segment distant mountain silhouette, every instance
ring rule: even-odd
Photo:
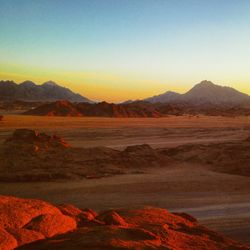
[[[166,92],[162,94],[158,95],[148,98],[147,98],[143,100],[151,103],[159,103],[170,102],[178,100],[180,98],[181,94],[175,92],[169,91]]]
[[[221,104],[238,105],[248,103],[250,103],[250,96],[249,96],[234,89],[229,87],[224,87],[205,80],[196,85],[190,90],[184,94],[180,94],[173,92],[169,91],[163,94],[156,96],[144,99],[146,101],[153,103],[183,103],[201,105],[199,104],[221,105]]]
[[[64,87],[59,86],[59,85],[52,81],[45,82],[41,85],[37,85],[31,81],[25,81],[21,84],[17,84],[13,81],[0,81],[0,100],[5,101],[13,101],[17,100],[28,101],[54,101],[63,99],[68,100],[74,102],[91,102],[89,99],[73,92],[69,89]]]

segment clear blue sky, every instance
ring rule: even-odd
[[[35,81],[40,82],[51,79],[60,82],[64,85],[95,99],[102,99],[115,100],[131,98],[139,98],[171,89],[183,92],[196,83],[204,79],[211,80],[226,85],[230,85],[243,91],[250,93],[250,0],[219,0],[215,1],[195,0],[95,0],[0,0],[0,78],[21,81],[28,78]]]

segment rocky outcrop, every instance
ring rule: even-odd
[[[121,209],[104,211],[98,214],[90,209],[81,209],[69,204],[65,205],[55,206],[51,204],[40,200],[28,199],[24,199],[6,196],[0,196],[0,249],[6,250],[19,249],[31,250],[78,249],[135,249],[147,250],[150,249],[189,249],[198,250],[202,249],[206,250],[235,249],[250,249],[250,248],[199,225],[197,221],[191,216],[184,214],[173,214],[162,208],[146,207],[135,209]],[[91,219],[86,220],[86,213],[92,214]]]
[[[173,103],[148,103],[144,101],[121,104],[116,104],[104,102],[92,104],[90,103],[71,103],[66,100],[42,104],[23,113],[24,115],[47,116],[60,116],[83,117],[102,117],[125,118],[157,118],[169,115],[181,116],[182,115],[201,115],[199,114],[210,116],[227,116],[231,117],[238,116],[250,116],[250,100],[248,105],[233,104],[235,105],[223,104],[220,105],[208,103],[202,103],[199,105],[182,101]]]
[[[168,163],[169,158],[158,153],[148,145],[141,145],[129,147],[122,151],[115,150],[110,148],[103,147],[89,148],[76,148],[70,147],[68,143],[58,136],[52,135],[52,136],[32,130],[26,129],[17,129],[10,138],[7,139],[0,150],[0,181],[51,181],[59,179],[86,178],[92,179],[118,174],[128,173],[145,170],[151,166],[161,166]]]
[[[217,143],[201,144],[188,144],[179,146],[175,148],[163,149],[160,150],[162,154],[172,158],[173,160],[181,162],[189,162],[196,163],[205,164],[213,171],[226,173],[245,176],[250,176],[250,159],[249,155],[250,147],[250,142],[249,137],[245,139],[238,141]]]
[[[56,149],[65,148],[69,147],[69,144],[67,143],[61,138],[55,135],[51,136],[48,135],[44,133],[39,133],[33,130],[27,129],[19,129],[15,130],[12,136],[5,141],[5,145],[4,145],[6,153],[12,153],[10,154],[17,153],[23,153],[24,151],[30,153],[40,151],[46,151]]]
[[[76,103],[74,104],[70,102],[65,100],[66,101],[59,101],[42,105],[34,109],[29,110],[23,114],[26,115],[49,116],[73,116],[96,117],[115,117],[119,118],[126,117],[161,117],[161,114],[157,111],[155,107],[151,105],[142,103],[122,104],[117,104],[104,102],[96,103]]]
[[[26,115],[30,115],[49,116],[83,116],[79,111],[74,104],[66,100],[61,100],[51,103],[44,104],[34,109],[29,110],[24,113]]]
[[[0,239],[3,238],[3,240],[0,240],[0,249],[4,249],[8,250],[13,249],[18,245],[23,245],[31,242],[49,237],[70,231],[76,228],[76,224],[75,220],[68,216],[63,215],[60,209],[46,202],[40,200],[22,199],[14,197],[4,196],[0,196]]]

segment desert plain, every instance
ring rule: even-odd
[[[26,198],[39,198],[56,204],[65,203],[71,203],[81,207],[89,207],[98,210],[127,207],[137,207],[146,205],[162,207],[174,212],[186,212],[196,217],[200,223],[212,229],[222,233],[242,242],[250,243],[250,177],[248,176],[218,172],[213,171],[209,165],[188,161],[170,162],[155,168],[147,168],[144,173],[125,174],[96,179],[91,179],[39,182],[0,182],[0,195],[11,195]],[[62,117],[42,117],[5,114],[3,120],[0,124],[0,141],[1,145],[17,128],[27,128],[50,134],[56,134],[63,138],[74,147],[98,147],[103,146],[121,150],[131,145],[148,144],[153,148],[172,148],[188,144],[203,145],[212,144],[215,148],[218,143],[231,143],[240,142],[250,136],[250,117],[186,116],[172,116],[161,118],[106,118]],[[231,157],[237,160],[237,152],[232,152]]]

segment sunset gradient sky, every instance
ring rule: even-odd
[[[184,92],[200,81],[206,79],[222,85],[231,86],[250,95],[250,0],[116,0],[0,0],[0,79],[8,79],[20,82],[27,79],[40,83],[49,80],[55,81],[94,100],[118,101],[129,99],[143,98],[171,90]]]

